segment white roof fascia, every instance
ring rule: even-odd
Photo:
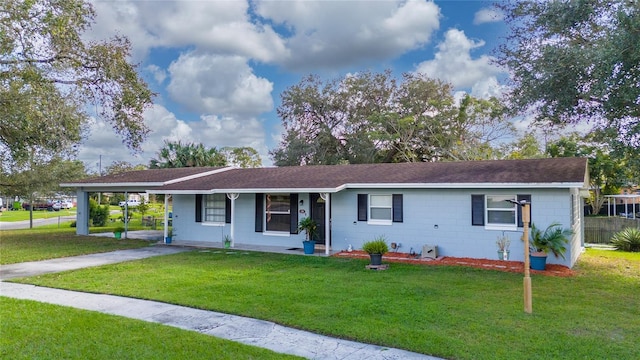
[[[62,183],[58,185],[61,187],[73,187],[80,188],[87,187],[89,188],[94,187],[99,187],[101,188],[108,187],[154,187],[163,186],[165,183],[157,182],[137,182],[133,183]]]
[[[367,183],[361,184],[358,183],[346,184],[336,189],[339,191],[346,189],[364,189],[381,188],[385,189],[396,188],[419,189],[457,189],[480,188],[502,189],[507,188],[584,188],[584,183],[572,182],[570,183],[382,183]]]
[[[173,190],[153,189],[146,191],[151,194],[203,194],[226,193],[277,193],[334,193],[340,191],[336,188],[252,188],[250,189],[222,189],[200,190]]]
[[[167,185],[198,178],[223,172],[235,169],[234,167],[227,167],[223,168],[200,173],[195,174],[180,178],[176,179],[174,179],[164,182],[163,185]]]

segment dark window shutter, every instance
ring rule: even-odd
[[[225,223],[231,223],[231,201],[225,194]]]
[[[485,202],[484,195],[471,195],[472,215],[472,226],[484,226],[484,212]]]
[[[358,194],[358,205],[357,203],[358,209],[358,221],[367,221],[368,205],[368,195],[366,194]]]
[[[290,195],[290,233],[293,234],[298,234],[298,195],[297,193],[293,193],[291,194]]]
[[[392,206],[393,212],[392,219],[393,217],[393,222],[403,222],[403,195],[401,194],[393,194],[392,197]]]
[[[255,232],[263,232],[263,210],[264,212],[263,205],[264,197],[263,193],[256,193],[255,196]]]
[[[529,194],[520,194],[518,195],[517,196],[517,201],[520,202],[524,200],[530,204],[529,208],[531,216],[531,195]],[[518,227],[523,227],[524,225],[522,218],[522,212],[523,208],[520,206],[518,206],[517,217]],[[530,221],[529,226],[530,228],[533,221],[530,216]]]
[[[203,199],[203,194],[196,194],[195,197],[195,222],[198,223],[202,222]]]

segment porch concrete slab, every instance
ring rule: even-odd
[[[103,265],[141,259],[155,256],[173,254],[193,250],[185,247],[150,246],[144,248],[112,251],[112,252],[101,253],[69,257],[38,261],[4,265],[0,265],[0,280],[59,272]]]
[[[0,296],[30,300],[99,312],[162,324],[268,349],[281,353],[296,355],[311,359],[339,359],[343,360],[376,359],[422,359],[437,360],[438,358],[394,348],[388,348],[329,337],[282,326],[271,322],[157,302],[102,294],[93,294],[20,284],[0,282]]]

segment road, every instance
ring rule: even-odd
[[[33,219],[33,226],[36,227],[45,225],[56,224],[59,222],[62,222],[76,220],[76,215],[72,215],[68,216],[58,216],[42,219]],[[22,220],[24,221],[6,222],[0,222],[0,230],[4,230],[29,229],[29,220]]]

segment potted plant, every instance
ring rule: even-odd
[[[231,243],[232,239],[230,235],[225,235],[224,238],[224,248],[228,248],[227,249],[231,247]]]
[[[499,260],[509,260],[509,256],[510,252],[509,247],[511,242],[509,238],[503,234],[502,236],[498,236],[498,238],[496,242],[496,244],[498,248],[498,256]]]
[[[117,239],[121,239],[122,233],[125,232],[125,228],[122,226],[118,226],[113,230],[114,236]]]
[[[385,236],[378,236],[373,240],[365,242],[362,246],[362,250],[368,253],[371,261],[371,265],[381,265],[382,259],[383,254],[389,251]]]
[[[306,235],[304,242],[303,240],[304,254],[313,254],[315,250],[315,239],[317,238],[318,230],[317,224],[311,217],[307,217],[300,220],[299,225],[299,230],[304,231]]]
[[[167,234],[167,236],[165,238],[165,242],[166,244],[170,244],[172,242],[172,238],[174,234],[174,232],[173,228],[169,228]]]
[[[550,251],[552,253],[557,257],[559,256],[565,258],[566,245],[569,241],[569,238],[573,233],[572,229],[564,229],[560,223],[554,222],[543,231],[532,224],[531,228],[530,243],[531,252],[530,257],[530,267],[535,270],[545,270],[547,255]]]

